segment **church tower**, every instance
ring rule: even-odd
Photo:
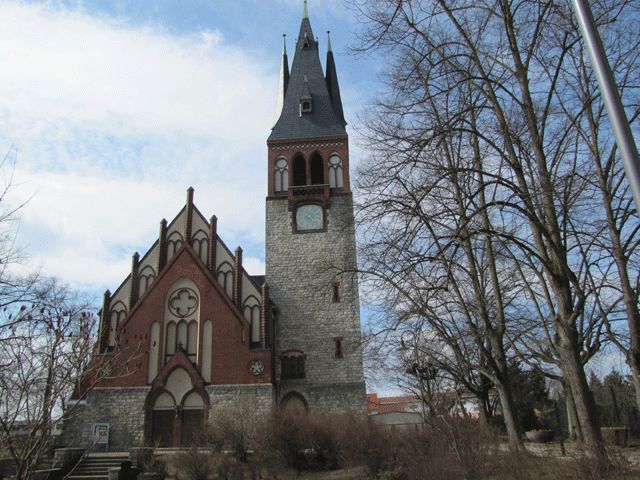
[[[271,299],[276,307],[275,334],[275,372],[276,400],[282,408],[319,410],[331,412],[365,411],[366,401],[363,373],[357,277],[352,273],[356,267],[356,255],[353,205],[349,174],[349,147],[335,63],[329,39],[325,74],[321,65],[317,40],[312,31],[305,0],[305,10],[295,47],[295,53],[290,73],[286,45],[283,50],[278,101],[278,118],[268,139],[268,195],[266,201],[266,281]]]

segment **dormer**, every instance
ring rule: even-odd
[[[308,79],[306,75],[304,77],[304,85],[301,97],[299,103],[299,115],[308,114],[312,113],[313,107],[313,99],[310,91]]]

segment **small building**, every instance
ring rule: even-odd
[[[399,396],[379,397],[374,393],[367,393],[367,402],[368,414],[373,421],[379,424],[389,426],[393,428],[414,428],[424,423],[423,408],[423,403],[419,397],[415,396]]]

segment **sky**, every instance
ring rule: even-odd
[[[94,296],[97,303],[105,289],[115,290],[130,271],[133,252],[143,255],[156,239],[162,217],[170,221],[184,205],[188,186],[195,187],[195,203],[205,216],[217,215],[219,234],[231,249],[243,246],[245,268],[252,274],[264,274],[264,225],[267,153],[266,140],[273,125],[283,33],[292,54],[303,11],[303,0],[64,0],[32,1],[0,0],[0,158],[6,157],[6,165],[0,169],[0,181],[14,185],[0,201],[0,214],[23,203],[15,222],[0,224],[16,232],[16,245],[24,248],[25,259],[15,268],[23,272],[40,270]],[[309,0],[309,15],[315,35],[319,37],[322,62],[326,54],[326,31],[330,29],[350,139],[352,171],[362,156],[357,137],[358,117],[381,89],[375,79],[383,62],[350,54],[349,47],[357,42],[358,17],[339,0]],[[619,355],[604,355],[595,368],[625,370]],[[394,391],[382,381],[381,392]],[[364,300],[363,323],[368,315]]]
[[[5,209],[25,203],[11,227],[17,230],[16,242],[27,254],[17,269],[26,272],[40,269],[44,274],[58,277],[76,288],[100,295],[107,287],[113,291],[130,271],[132,253],[144,254],[156,238],[162,217],[170,221],[185,203],[187,187],[195,187],[195,203],[206,217],[217,214],[219,234],[231,249],[243,246],[245,266],[251,275],[264,273],[264,212],[266,189],[267,138],[274,121],[278,77],[283,33],[291,53],[303,13],[303,0],[86,0],[28,1],[0,0],[0,155],[8,160],[0,178],[14,186],[2,201]],[[375,91],[376,63],[349,54],[358,18],[338,0],[309,1],[309,12],[314,33],[319,37],[322,62],[326,54],[326,31],[330,29],[347,121],[354,122]],[[350,130],[354,169],[358,162],[357,145]]]

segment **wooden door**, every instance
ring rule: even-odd
[[[154,408],[152,415],[152,436],[151,436],[153,444],[162,447],[172,447],[173,445],[175,410],[155,410]]]
[[[201,442],[203,434],[203,410],[199,409],[186,409],[182,411],[181,440],[181,446],[190,446],[199,445]]]

